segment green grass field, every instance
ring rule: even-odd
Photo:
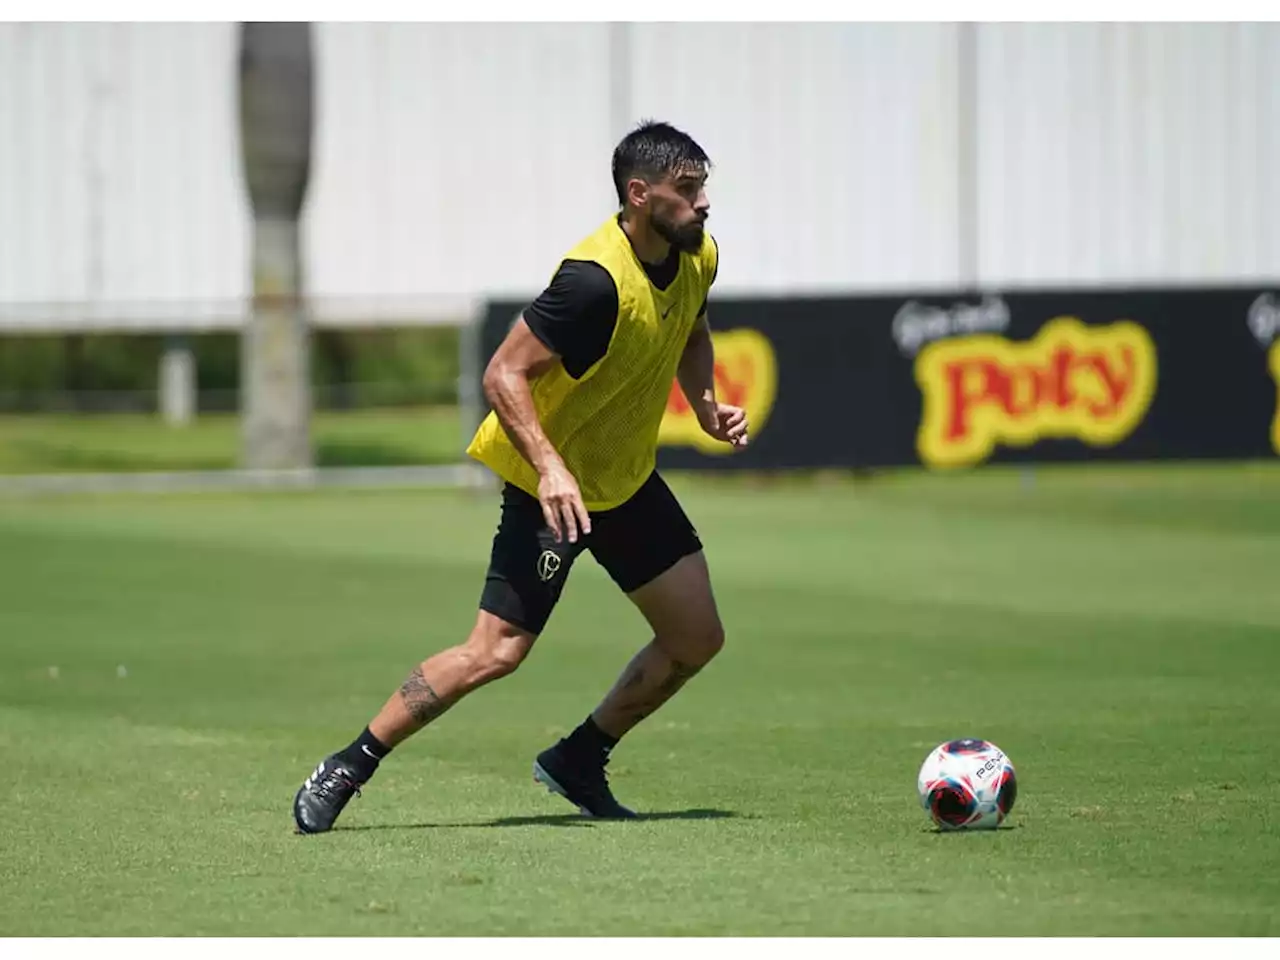
[[[582,718],[646,636],[640,619],[589,558],[580,563],[540,648],[516,675],[480,691],[395,753],[330,835],[294,836],[288,810],[294,790],[323,754],[353,737],[417,659],[461,638],[471,622],[497,512],[491,496],[453,491],[0,499],[0,742],[5,764],[0,846],[0,935],[688,935],[1273,935],[1280,932],[1280,781],[1274,754],[1280,722],[1280,471],[1271,466],[1042,470],[1031,484],[1013,470],[930,477],[907,472],[856,484],[674,481],[706,541],[730,642],[721,658],[617,749],[612,774],[619,797],[649,814],[640,822],[592,824],[530,782],[532,754]],[[916,802],[916,767],[936,742],[968,734],[996,740],[1019,767],[1021,794],[1008,828],[981,836],[934,833]]]
[[[237,415],[202,414],[187,426],[169,426],[153,415],[124,414],[118,415],[0,415],[0,474],[218,470],[237,467],[240,448],[240,421]],[[462,457],[462,436],[457,409],[451,406],[315,413],[311,428],[317,466],[392,466],[457,462]]]

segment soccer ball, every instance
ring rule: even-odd
[[[941,744],[931,751],[921,766],[918,777],[918,792],[921,805],[934,823],[943,831],[995,829],[1012,811],[1017,795],[1017,781],[1014,766],[1001,749],[991,742],[978,739],[960,739]]]

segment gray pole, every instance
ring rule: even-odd
[[[312,466],[310,434],[310,329],[302,294],[303,284],[299,244],[299,220],[309,180],[313,105],[311,31],[308,23],[254,23],[241,24],[239,65],[241,136],[245,178],[253,212],[253,310],[241,340],[241,411],[243,464],[250,469],[303,469]]]
[[[177,334],[167,337],[161,358],[159,381],[159,406],[161,415],[165,422],[172,425],[184,425],[190,423],[195,414],[197,397],[195,360],[188,335]]]

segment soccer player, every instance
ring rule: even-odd
[[[492,408],[467,451],[503,479],[501,513],[474,627],[464,643],[437,653],[416,667],[351,745],[323,760],[298,791],[292,809],[300,832],[324,832],[392,750],[475,690],[516,670],[543,631],[580,553],[589,551],[648,621],[653,634],[591,713],[570,734],[536,755],[534,779],[593,817],[619,819],[637,816],[614,798],[604,772],[612,749],[637,724],[660,707],[719,652],[725,640],[699,535],[655,468],[658,432],[673,382],[677,380],[706,434],[738,449],[749,443],[746,411],[716,401],[706,300],[718,268],[718,246],[706,231],[708,156],[691,137],[667,124],[649,122],[627,135],[613,151],[612,172],[621,210],[565,254],[549,284],[516,322],[486,368],[482,385]]]

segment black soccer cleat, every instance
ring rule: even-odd
[[[601,819],[636,819],[638,814],[617,802],[610,789],[604,772],[608,759],[584,760],[565,750],[562,742],[538,754],[533,766],[533,775],[535,782],[542,784],[551,792],[560,795],[576,806],[584,816]]]
[[[300,833],[321,833],[329,830],[352,797],[359,794],[363,783],[357,777],[356,773],[335,756],[330,756],[324,760],[304,783],[295,796],[293,807],[294,820]]]

